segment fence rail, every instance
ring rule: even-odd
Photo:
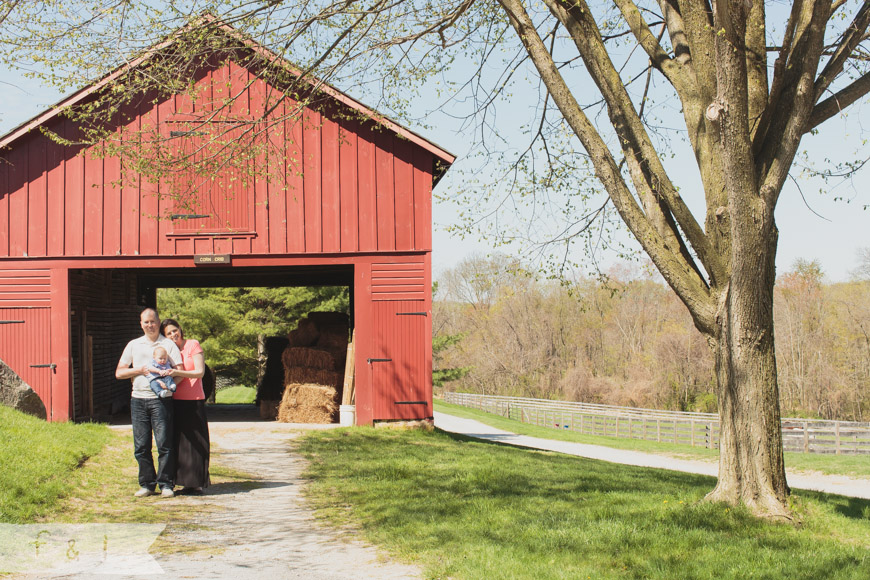
[[[570,430],[585,434],[637,439],[680,444],[716,449],[719,445],[719,419],[717,414],[670,411],[514,397],[447,392],[444,397],[446,402],[477,409],[526,423],[553,428]],[[870,454],[870,423],[784,418],[782,422],[783,445],[786,451],[809,453],[844,454]]]

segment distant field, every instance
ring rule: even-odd
[[[474,409],[434,400],[435,410],[466,418],[474,419],[500,429],[520,434],[549,439],[601,445],[618,449],[626,449],[666,455],[674,455],[696,459],[718,461],[718,450],[635,439],[609,437],[584,434],[568,430],[555,429],[533,425]],[[870,457],[855,455],[825,455],[819,454],[785,453],[786,468],[807,471],[815,471],[827,474],[870,477]]]
[[[803,521],[802,527],[758,521],[742,509],[700,501],[715,484],[714,478],[655,469],[645,469],[473,440],[447,433],[356,428],[309,433],[297,444],[309,462],[307,493],[325,518],[344,529],[351,529],[400,558],[423,565],[425,578],[480,579],[750,579],[870,579],[870,501],[796,491],[792,505]]]
[[[235,386],[222,389],[217,391],[215,396],[216,404],[244,404],[253,403],[256,396],[256,391],[253,387]]]

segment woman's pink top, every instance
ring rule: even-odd
[[[204,394],[202,378],[192,379],[184,378],[177,381],[176,391],[173,396],[174,399],[183,400],[205,400]],[[203,349],[198,341],[191,339],[186,339],[184,346],[180,349],[183,363],[182,370],[189,371],[195,370],[194,355],[203,353]]]

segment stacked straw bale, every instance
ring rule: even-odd
[[[288,345],[281,356],[284,369],[284,391],[278,411],[278,421],[296,423],[328,423],[337,422],[348,340],[348,318],[346,314],[330,312],[311,313],[299,322],[298,327],[288,335]]]
[[[288,423],[329,423],[334,422],[334,416],[338,409],[336,389],[328,386],[317,384],[289,384],[285,390],[278,414],[278,421]]]

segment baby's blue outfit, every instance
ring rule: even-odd
[[[145,376],[150,382],[150,388],[158,397],[163,398],[171,397],[176,388],[173,377],[169,376],[161,376],[152,372]],[[150,366],[162,370],[169,370],[173,368],[168,362],[164,364],[161,364],[152,359]],[[168,389],[163,389],[159,381],[163,381],[167,388]]]

